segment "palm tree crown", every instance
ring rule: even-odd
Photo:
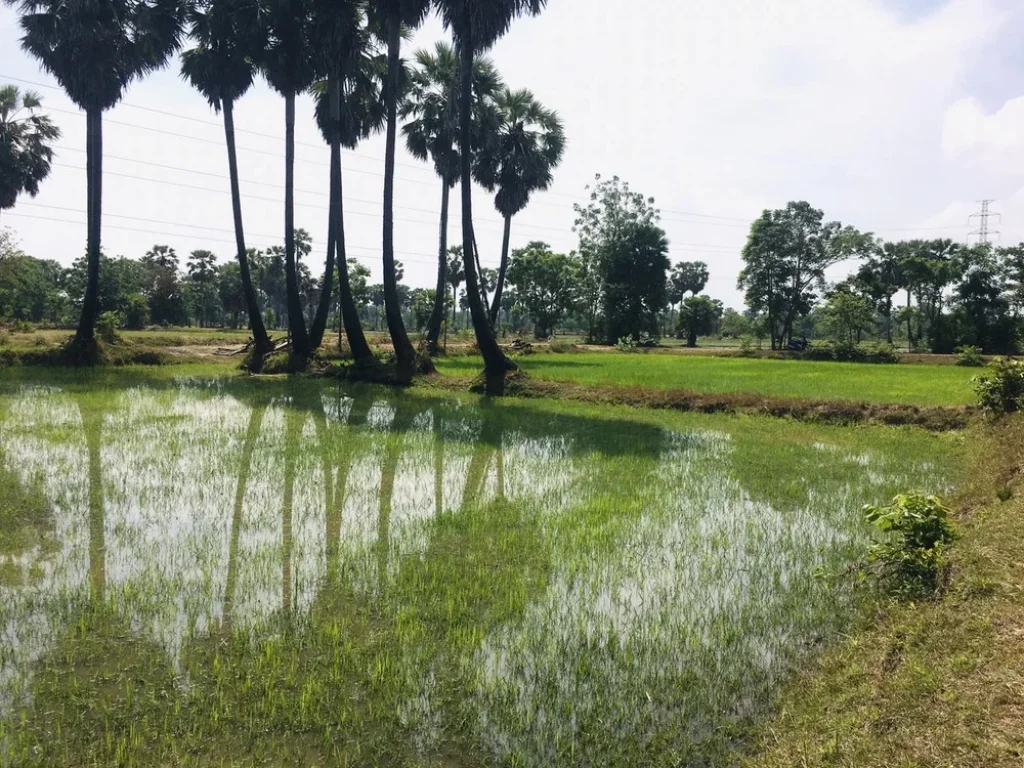
[[[247,92],[254,81],[256,67],[253,56],[257,47],[254,32],[257,21],[255,13],[247,13],[255,7],[244,0],[203,0],[188,8],[190,35],[196,46],[182,54],[181,74],[187,81],[205,96],[214,110],[219,111],[225,101],[235,102]]]
[[[117,104],[132,81],[164,66],[178,45],[183,25],[182,4],[177,0],[6,0],[9,4],[17,6],[21,14],[22,46],[39,60],[43,68],[56,78],[71,100],[83,109],[108,110]]]
[[[476,178],[487,189],[496,190],[495,207],[504,216],[514,216],[525,208],[532,192],[547,189],[552,181],[552,172],[561,161],[565,144],[563,126],[556,112],[544,108],[528,89],[513,91],[506,87],[495,96],[494,101],[498,119],[498,127],[485,143],[475,159],[474,168]]]
[[[17,87],[11,85],[0,87],[0,209],[12,208],[22,191],[34,197],[39,192],[39,184],[49,174],[53,151],[49,143],[60,138],[60,131],[52,122],[49,117],[36,112],[41,106],[40,96],[30,91],[21,93]]]
[[[411,118],[403,127],[408,151],[419,159],[432,161],[438,175],[453,187],[458,180],[459,170],[459,122],[458,107],[460,74],[458,53],[448,44],[439,40],[433,52],[423,49],[416,52],[415,57],[418,67],[411,73],[409,91],[402,110],[402,118]],[[483,111],[489,107],[489,102],[502,86],[502,79],[490,59],[478,58],[474,62],[473,89],[476,118],[473,126],[479,129],[484,120]],[[474,137],[474,147],[478,144],[481,137]]]
[[[524,15],[538,15],[547,4],[547,0],[435,0],[435,4],[445,24],[452,32],[457,46],[469,32],[473,51],[487,50],[509,30],[514,19]]]

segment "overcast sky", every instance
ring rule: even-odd
[[[734,286],[749,222],[765,208],[804,198],[833,218],[892,239],[941,236],[965,240],[979,198],[995,198],[1003,244],[1024,239],[1024,4],[1011,0],[551,0],[543,16],[518,22],[490,53],[509,86],[529,88],[564,120],[568,145],[551,191],[538,195],[513,223],[513,248],[539,238],[566,252],[575,247],[572,203],[582,201],[595,174],[618,175],[657,201],[671,242],[671,261],[702,259],[710,266],[709,293],[738,308],[743,299]],[[172,245],[182,258],[197,247],[214,250],[222,261],[234,257],[222,124],[200,95],[179,79],[177,59],[169,68],[132,86],[122,105],[105,114],[104,252],[139,257],[156,242]],[[52,174],[36,199],[24,198],[0,223],[12,227],[26,252],[68,264],[85,250],[85,119],[58,88],[27,85],[38,90],[63,132]],[[283,100],[261,83],[235,109],[247,243],[264,248],[283,240]],[[431,168],[399,149],[396,188],[396,251],[411,285],[433,286],[441,187]],[[351,255],[369,265],[378,280],[384,139],[378,135],[345,156],[346,230]],[[327,151],[313,125],[311,100],[303,96],[297,105],[296,224],[309,230],[316,246],[310,262],[316,274],[322,267],[327,221]],[[0,6],[0,83],[56,85],[20,47],[16,13]],[[478,188],[473,201],[483,265],[497,266],[502,227],[490,195]],[[441,23],[432,18],[404,48],[408,54],[445,36]],[[449,237],[459,239],[459,216],[454,210]]]

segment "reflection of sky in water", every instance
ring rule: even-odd
[[[550,415],[551,430],[518,429],[514,418],[502,420],[501,435],[481,423],[482,410],[463,403],[388,399],[353,400],[333,392],[299,410],[278,399],[256,419],[252,407],[213,387],[123,390],[101,420],[100,455],[102,472],[105,593],[130,618],[132,631],[159,643],[179,672],[183,644],[223,623],[232,535],[238,521],[232,622],[260,633],[286,606],[299,615],[310,610],[327,567],[326,526],[335,518],[349,587],[370,596],[388,588],[406,559],[427,557],[435,515],[502,496],[527,510],[550,540],[554,557],[552,578],[518,621],[493,628],[464,663],[475,680],[479,738],[499,756],[530,754],[539,766],[562,757],[589,727],[630,734],[673,727],[700,736],[725,712],[740,712],[800,642],[819,629],[826,600],[812,573],[858,534],[851,511],[921,470],[907,462],[880,461],[821,443],[813,445],[823,461],[840,460],[860,469],[859,482],[806,487],[806,504],[784,509],[750,495],[728,466],[738,438],[724,433],[658,431],[658,458],[634,477],[606,477],[616,459],[577,450],[576,436]],[[41,491],[54,508],[56,550],[19,552],[3,564],[25,576],[0,585],[0,707],[25,694],[32,664],[65,629],[59,605],[90,595],[90,475],[81,411],[73,396],[51,389],[26,387],[11,397],[0,441],[6,463],[27,485],[38,477]],[[415,689],[399,710],[423,750],[439,739],[441,724],[433,663],[415,659],[407,653]],[[595,533],[570,524],[575,509],[597,500],[637,512],[607,521],[610,550],[593,552]],[[254,424],[250,472],[237,522],[235,500],[246,438]],[[382,514],[382,467],[395,468],[390,514]],[[283,536],[286,476],[292,476],[291,540]],[[598,700],[601,691],[618,691],[615,701]]]

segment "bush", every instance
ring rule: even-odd
[[[970,345],[964,345],[957,348],[958,358],[955,365],[967,367],[983,367],[985,363],[982,354],[982,350],[978,347]]]
[[[96,321],[95,329],[98,337],[104,342],[110,344],[114,344],[118,343],[119,339],[117,332],[121,324],[121,316],[118,312],[108,311],[100,314]]]
[[[882,507],[870,505],[864,507],[864,515],[867,521],[885,535],[885,540],[871,545],[867,561],[877,567],[879,574],[893,591],[909,597],[927,596],[934,593],[941,584],[946,567],[945,550],[955,539],[956,533],[949,519],[949,511],[937,497],[914,492],[896,496],[889,505]]]
[[[900,357],[894,346],[885,342],[877,342],[870,344],[854,344],[847,342],[830,342],[826,341],[816,343],[800,354],[803,359],[829,361],[852,362],[887,364],[894,364],[900,362]]]
[[[617,339],[616,348],[621,351],[634,353],[639,351],[639,345],[632,337],[627,336]]]
[[[1024,362],[1006,358],[997,358],[989,364],[987,373],[973,378],[974,389],[978,396],[981,407],[995,414],[1002,414],[1016,412],[1024,395]]]
[[[752,340],[749,335],[744,335],[740,338],[739,351],[740,356],[749,357],[754,356],[754,349]]]

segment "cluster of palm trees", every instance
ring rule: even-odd
[[[338,274],[342,320],[355,362],[366,365],[373,361],[348,284],[342,200],[341,147],[354,148],[359,141],[382,128],[386,133],[382,246],[385,310],[399,381],[410,381],[419,361],[401,317],[393,247],[395,163],[400,115],[409,121],[403,128],[407,145],[416,156],[432,160],[442,181],[441,241],[439,245],[437,305],[427,335],[429,352],[436,352],[444,310],[449,190],[461,182],[463,267],[475,333],[490,382],[496,385],[513,366],[496,343],[492,325],[500,301],[507,261],[510,223],[535,190],[547,188],[564,146],[562,127],[556,115],[540,106],[529,92],[505,89],[492,64],[479,56],[505,34],[517,16],[539,14],[547,0],[4,0],[21,11],[22,43],[87,115],[87,284],[76,342],[93,345],[98,302],[102,198],[102,114],[120,101],[130,83],[165,65],[183,45],[182,74],[224,118],[237,255],[257,357],[272,349],[260,312],[246,254],[232,108],[261,75],[285,101],[285,168],[284,234],[291,355],[302,365],[323,340],[332,298],[334,271]],[[329,147],[330,216],[322,295],[310,327],[306,326],[297,279],[294,216],[295,101],[307,91],[315,96],[317,124]],[[479,283],[479,259],[472,227],[472,180],[496,193],[496,206],[505,218],[505,234],[499,279],[490,309]],[[439,44],[434,53],[419,52],[417,69],[410,73],[401,59],[402,40],[436,10],[453,37],[453,46]]]

